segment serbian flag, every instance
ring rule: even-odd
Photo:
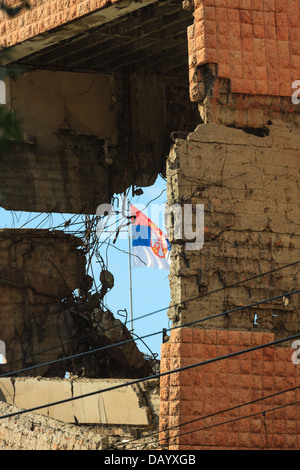
[[[164,233],[147,217],[139,210],[131,205],[131,210],[132,222],[131,226],[132,246],[132,264],[133,268],[141,267],[145,267],[159,269],[170,269],[170,255],[171,247]]]

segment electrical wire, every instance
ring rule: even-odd
[[[181,306],[187,303],[230,288],[235,287],[244,283],[281,270],[299,263],[300,261],[297,261],[270,271],[237,282],[212,291],[163,308],[149,313],[136,318],[135,321],[139,320],[177,306]],[[284,341],[289,341],[299,337],[300,333],[291,337],[258,346],[257,347],[241,351],[200,363],[198,363],[161,374],[157,374],[153,376],[135,380],[124,385],[126,386],[148,380],[161,377],[168,374],[179,372],[186,369],[199,366],[262,348],[277,344]],[[227,315],[244,309],[253,307],[269,301],[275,300],[295,294],[300,292],[300,289],[274,297],[245,306],[234,309],[181,325],[170,328],[168,330],[190,326],[197,323],[218,317],[223,315]],[[300,401],[283,405],[270,409],[222,422],[213,424],[202,428],[182,433],[175,436],[176,437],[198,431],[210,429],[216,426],[225,425],[237,421],[259,415],[275,411],[282,408],[300,403]],[[184,426],[196,421],[201,420],[245,406],[285,393],[298,389],[300,387],[295,387],[290,389],[257,399],[225,410],[178,425],[178,427]],[[24,369],[0,376],[11,375],[19,372],[23,372],[38,367],[75,358],[86,354],[93,353],[112,347],[117,347],[129,342],[134,341],[134,339],[130,340],[89,351],[58,360]],[[52,403],[38,407],[2,416],[0,418],[1,419],[25,412],[35,411],[39,409],[59,404],[116,389],[121,388],[120,384],[118,387],[113,387],[99,391],[94,392],[58,402]],[[162,334],[160,331],[138,338],[140,340],[156,334]],[[92,257],[97,248],[95,242],[89,244],[93,249]],[[39,225],[43,224],[47,219],[48,215]],[[86,338],[93,335],[86,335]],[[72,342],[76,342],[75,338]],[[61,224],[58,228],[63,226]],[[167,429],[170,430],[175,427]]]
[[[91,392],[50,403],[26,409],[0,416],[0,419],[8,418],[30,412],[38,411],[38,410],[74,401],[80,399],[82,399],[107,392],[121,389],[129,386],[134,385],[180,372],[193,369],[194,368],[207,365],[222,360],[227,359],[245,354],[285,342],[294,340],[300,337],[300,333],[289,337],[276,340],[249,348],[238,351],[214,358],[192,364],[150,376],[137,379],[96,391]]]
[[[220,288],[213,290],[207,293],[200,294],[196,296],[173,304],[169,304],[168,306],[162,308],[148,313],[135,318],[132,320],[135,321],[140,320],[158,313],[161,313],[166,310],[177,307],[182,306],[187,303],[209,296],[227,289],[236,287],[246,282],[248,282],[267,275],[272,274],[286,268],[299,264],[300,260],[290,263],[281,267],[277,268],[271,270],[248,278],[229,285],[224,286]]]
[[[300,263],[300,260],[299,260],[271,270],[248,278],[237,282],[209,292],[174,304],[148,313],[132,319],[136,322],[137,321],[169,309],[174,307],[181,306],[191,301],[208,296],[213,294],[227,289],[232,288],[255,279],[268,275],[298,264]],[[76,338],[65,343],[62,345],[64,346],[68,345],[80,340],[87,339],[91,336],[94,336],[94,332],[89,335],[86,335],[83,337]],[[61,344],[27,357],[33,357],[43,353],[48,352],[57,348],[61,348]],[[15,363],[24,361],[21,357],[4,365],[7,367]],[[196,320],[195,323],[215,318],[215,316],[211,316],[200,320]],[[104,330],[105,332],[120,326],[118,325],[114,325]],[[181,326],[190,326],[194,323],[191,322]],[[284,294],[274,299],[283,297],[289,294]],[[249,308],[254,305],[243,307],[239,308]],[[224,313],[225,315],[233,312],[229,311]],[[31,370],[27,368],[28,369],[22,369],[22,371]],[[162,332],[160,331],[154,334],[159,334]],[[171,329],[172,328],[168,328],[167,331]],[[146,338],[146,336],[141,338]]]
[[[141,319],[154,314],[159,313],[170,308],[178,306],[183,305],[188,302],[201,298],[205,297],[214,293],[222,291],[229,288],[234,287],[241,284],[281,270],[294,265],[298,264],[300,261],[296,261],[287,265],[271,270],[265,273],[258,274],[247,279],[242,280],[230,285],[224,286],[211,292],[197,296],[192,298],[149,313],[136,318],[135,320]],[[288,293],[258,302],[243,307],[239,307],[230,311],[225,312],[209,317],[184,324],[185,325],[176,326],[169,329],[180,328],[192,325],[192,324],[207,320],[208,319],[215,318],[221,315],[225,315],[237,311],[259,305],[268,301],[274,300],[294,294],[300,291],[293,291]],[[130,340],[128,341],[108,346],[108,347],[121,346],[119,345],[135,340]],[[152,378],[162,376],[160,374],[150,377],[144,378],[145,380],[149,380]],[[299,335],[297,335],[286,339],[286,341],[299,337]],[[78,355],[67,358],[62,358],[62,360],[66,360],[71,359]],[[159,334],[162,332],[160,331],[147,336],[146,334],[145,338],[154,334]],[[93,353],[97,352],[97,350],[92,350],[89,352]],[[91,247],[95,247],[95,243],[91,243]],[[24,371],[32,368],[22,369]],[[42,364],[35,367],[42,367]],[[53,361],[50,363],[54,363],[59,361]],[[49,406],[52,404],[49,404],[42,407]],[[106,349],[106,347],[98,349]],[[8,375],[14,374],[13,372]],[[27,412],[31,410],[26,410]],[[42,221],[39,225],[41,225]],[[142,337],[138,339],[142,339]],[[86,353],[82,353],[81,355]],[[216,360],[219,358],[215,358]],[[175,372],[180,370],[176,370]],[[61,345],[57,346],[60,347]]]
[[[215,417],[229,412],[234,411],[243,407],[252,405],[267,399],[274,398],[285,393],[293,392],[300,389],[300,385],[287,389],[268,395],[247,402],[225,409],[191,420],[163,429],[162,431],[166,432],[189,425],[206,419]],[[156,431],[128,441],[127,440],[126,445],[131,443],[157,435],[161,434],[161,431]],[[176,437],[201,430],[201,429],[187,431],[181,434],[177,434]],[[115,444],[112,448],[107,450],[112,450],[116,449],[123,444]],[[159,442],[171,439],[167,437],[159,440]],[[210,427],[218,426],[224,423],[216,423]],[[157,443],[156,439],[155,441],[146,443],[149,445]]]
[[[131,338],[131,339],[97,348],[93,349],[67,357],[63,357],[55,360],[40,364],[35,365],[25,368],[10,372],[0,375],[0,379],[1,378],[13,375],[46,366],[48,366],[91,354],[106,350],[115,347],[119,347],[126,344],[136,341],[135,339]],[[176,325],[164,330],[169,331],[181,328],[191,326],[198,323],[217,318],[223,316],[238,312],[248,308],[252,308],[259,305],[272,301],[277,300],[283,297],[288,297],[295,294],[300,293],[300,289],[282,294],[281,295],[266,299],[244,306],[238,307],[234,309],[223,312],[203,318],[191,321],[181,325]],[[138,340],[142,340],[163,333],[163,329],[140,337],[139,336]]]
[[[300,400],[298,400],[293,402],[284,404],[273,408],[262,410],[264,411],[259,411],[248,415],[242,416],[225,421],[213,424],[197,429],[181,433],[175,436],[169,437],[168,440],[173,439],[178,437],[196,432],[207,430],[219,426],[233,423],[241,420],[246,419],[252,418],[259,415],[263,415],[263,416],[267,413],[274,412],[281,409],[291,406],[299,405],[300,404]],[[209,446],[214,448],[214,445]],[[199,446],[201,447],[201,443]]]

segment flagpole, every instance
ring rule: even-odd
[[[131,331],[133,334],[133,308],[132,289],[132,275],[131,256],[131,246],[130,227],[132,225],[128,224],[128,243],[129,263],[129,278],[130,298],[130,309],[131,327]],[[128,210],[129,216],[131,213],[129,200],[128,202]]]

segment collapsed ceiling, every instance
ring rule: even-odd
[[[133,12],[126,8],[115,18],[108,21],[101,19],[100,11],[85,16],[86,27],[78,26],[78,20],[36,36],[12,47],[8,67],[17,67],[25,71],[10,80],[11,107],[25,124],[25,141],[21,143],[13,142],[10,154],[3,157],[0,174],[1,190],[0,203],[5,209],[50,213],[95,214],[99,204],[110,202],[114,193],[121,193],[132,185],[143,186],[153,184],[158,174],[164,171],[166,156],[169,151],[172,131],[190,131],[198,125],[199,115],[195,106],[190,103],[189,94],[187,27],[193,22],[192,13],[183,10],[181,0],[167,0],[141,4]],[[87,302],[69,297],[67,306],[58,295],[59,309],[45,307],[44,303],[32,298],[24,321],[22,309],[18,315],[21,332],[18,337],[13,329],[4,338],[10,350],[14,349],[16,357],[7,356],[9,360],[21,358],[26,366],[29,354],[37,354],[45,340],[50,347],[57,341],[56,322],[59,318],[72,326],[72,333],[66,340],[77,336],[84,331],[90,342],[76,343],[71,352],[76,353],[91,347],[94,349],[131,338],[130,332],[108,312],[101,309],[101,293],[90,311]],[[110,348],[103,354],[92,356],[74,364],[74,370],[85,370],[86,376],[143,376],[151,373],[152,367],[132,343],[118,348]],[[64,363],[62,368],[55,367],[44,374],[62,375],[65,367]],[[30,319],[36,308],[37,328],[33,329]],[[17,264],[13,273],[26,272],[26,267]],[[106,332],[112,325],[115,329],[116,337]],[[52,330],[43,327],[46,321],[52,322]],[[60,274],[57,270],[57,284],[61,284]],[[35,348],[32,352],[32,338],[36,339]],[[11,266],[6,259],[3,269]],[[11,347],[17,341],[19,349]],[[53,255],[59,256],[58,247]],[[24,292],[18,290],[18,297]],[[49,360],[48,352],[45,361]]]
[[[19,73],[10,80],[10,105],[25,127],[25,141],[21,147],[12,142],[11,154],[2,170],[0,177],[3,208],[16,210],[94,214],[100,204],[109,202],[113,194],[123,193],[130,186],[151,186],[159,174],[164,174],[166,157],[173,142],[171,136],[175,132],[190,132],[199,124],[200,118],[197,107],[189,98],[188,53],[187,28],[193,21],[192,12],[183,10],[181,0],[167,0],[163,2],[142,2],[134,11],[125,3],[118,15],[105,17],[106,8],[86,15],[84,19],[76,19],[8,48],[10,69],[18,67]],[[20,168],[20,161],[26,170],[18,174],[18,186],[28,188],[26,198],[11,190],[11,186],[16,184],[16,169]],[[50,182],[47,195],[41,188],[45,188],[45,177]]]
[[[148,5],[106,24],[92,28],[88,28],[83,32],[23,58],[13,63],[29,69],[45,68],[49,69],[70,70],[110,73],[114,73],[123,68],[130,66],[132,72],[138,73],[148,71],[161,75],[174,76],[181,76],[187,80],[188,61],[187,44],[187,28],[192,22],[193,18],[191,13],[182,9],[182,2],[177,0],[169,0]]]

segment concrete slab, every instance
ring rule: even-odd
[[[117,425],[124,426],[147,426],[151,425],[155,415],[158,414],[157,405],[153,392],[158,384],[154,381],[146,387],[132,386],[125,386],[121,388],[97,394],[81,399],[76,399],[69,402],[37,410],[37,414],[42,414],[54,419],[68,423]],[[4,402],[22,409],[27,409],[99,391],[126,383],[130,379],[49,379],[37,377],[38,378],[0,378],[0,401]]]

